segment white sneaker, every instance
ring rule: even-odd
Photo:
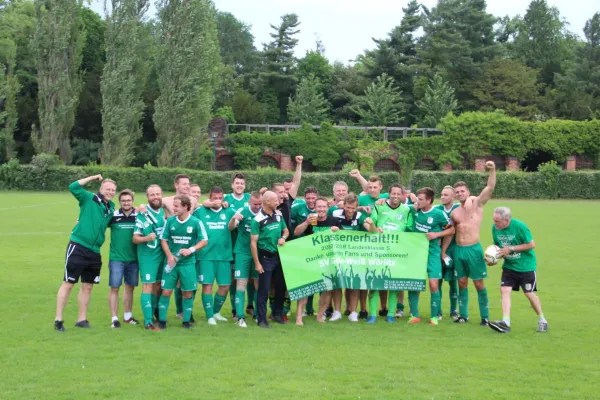
[[[219,313],[215,313],[217,314],[214,314],[214,319],[216,319],[218,321],[226,321],[228,320]]]
[[[304,317],[308,316],[308,313],[305,311],[303,311],[302,316]]]
[[[404,316],[404,311],[398,310],[395,315],[396,318],[403,318]]]
[[[208,325],[215,325],[216,327],[217,323],[215,318],[209,318],[208,321]]]
[[[183,313],[178,313],[177,315],[176,313],[176,318],[181,319],[183,319]]]
[[[240,319],[236,322],[236,325],[242,328],[247,328],[247,323],[246,325],[245,319],[242,318]]]
[[[341,312],[337,311],[334,311],[330,319],[329,320],[330,322],[334,322],[342,319],[342,315]]]
[[[353,312],[348,316],[348,320],[351,322],[358,322],[358,314],[357,312]]]

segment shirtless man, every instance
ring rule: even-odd
[[[477,290],[481,320],[480,325],[487,327],[489,320],[488,296],[483,279],[487,277],[487,267],[483,257],[483,250],[479,238],[484,206],[492,196],[496,183],[496,176],[495,165],[492,161],[488,161],[485,166],[489,173],[487,185],[477,197],[471,195],[465,182],[457,182],[454,186],[457,198],[460,202],[460,206],[455,209],[450,215],[451,220],[456,229],[454,253],[454,261],[455,271],[459,284],[459,317],[454,323],[468,323],[468,279],[471,278]]]

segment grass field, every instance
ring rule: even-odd
[[[73,327],[77,315],[75,289],[65,312],[66,334],[53,331],[56,292],[60,284],[68,235],[77,217],[77,203],[68,193],[0,193],[0,198],[0,246],[3,261],[1,303],[3,307],[0,394],[1,399],[123,398],[234,399],[324,399],[399,399],[548,399],[553,398],[590,399],[599,398],[600,367],[598,307],[598,229],[600,202],[495,200],[488,204],[482,231],[482,244],[490,244],[491,215],[494,206],[506,205],[531,228],[537,246],[539,294],[550,329],[548,333],[536,334],[537,319],[521,292],[513,295],[512,333],[503,336],[478,325],[477,295],[471,285],[470,302],[472,322],[458,326],[446,318],[436,328],[425,323],[409,326],[404,319],[393,325],[380,320],[374,326],[346,321],[321,325],[307,317],[305,327],[275,326],[270,331],[257,328],[253,322],[246,331],[229,322],[208,328],[199,300],[195,303],[198,325],[191,331],[181,329],[171,305],[168,331],[151,333],[138,326],[126,326],[118,330],[111,329],[108,307],[108,240],[103,249],[104,266],[100,284],[94,289],[88,318],[94,329],[78,330]],[[488,282],[492,320],[501,317],[499,287],[500,267],[491,267]],[[429,317],[429,300],[426,292],[421,301],[422,316]],[[140,320],[139,294],[136,290],[133,314]],[[447,286],[444,286],[444,315],[448,313]],[[229,300],[222,314],[230,315]]]

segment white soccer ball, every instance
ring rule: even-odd
[[[498,251],[501,249],[497,246],[495,245],[491,245],[487,247],[486,248],[484,252],[484,258],[488,264],[493,265],[497,264],[498,261],[500,257],[498,255]]]

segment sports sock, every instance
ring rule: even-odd
[[[489,319],[489,302],[486,288],[482,289],[477,291],[478,296],[478,300],[480,313],[480,317],[483,319]]]
[[[437,316],[441,309],[441,292],[439,291],[437,292],[432,292],[431,294],[430,307],[431,314],[431,318],[437,317]]]
[[[398,296],[398,292],[396,291],[389,291],[388,300],[388,312],[387,316],[390,316],[394,318],[397,305]]]
[[[252,308],[255,308],[255,302],[256,300],[254,295],[255,293],[255,289],[253,284],[254,283],[250,281],[246,290],[247,294],[247,300],[248,306],[251,306],[252,304]]]
[[[314,295],[310,295],[309,297],[308,295],[307,302],[305,308],[306,312],[310,312],[314,313],[314,309],[313,305]]]
[[[441,314],[443,307],[442,309],[443,293],[443,279],[440,279],[438,282],[438,290],[440,297],[438,304],[438,310]],[[431,317],[437,317],[437,312],[436,315],[432,315]],[[433,293],[430,294],[433,295]]]
[[[174,292],[175,294],[176,313],[179,314],[183,313],[182,296],[181,288],[175,288]]]
[[[377,311],[379,303],[379,291],[375,290],[369,290],[368,297],[368,313],[369,317],[373,316],[377,316]]]
[[[158,307],[158,303],[160,296],[160,295],[151,294],[152,313],[153,315],[156,309],[157,311]]]
[[[467,318],[469,317],[468,310],[469,299],[468,288],[459,288],[458,303],[459,301],[459,313],[461,317]]]
[[[458,281],[456,280],[452,280],[448,282],[449,284],[450,309],[451,312],[457,311],[458,295]]]
[[[503,316],[502,321],[506,323],[506,325],[510,327],[510,316]]]
[[[142,293],[140,298],[141,302],[141,306],[143,314],[144,320],[144,326],[148,325],[153,323],[153,315],[152,296],[154,295],[147,293]]]
[[[203,305],[207,319],[211,319],[214,315],[213,302],[213,298],[212,294],[205,294],[203,292],[201,296]]]
[[[547,321],[544,316],[545,315],[541,314],[538,317],[538,321],[541,322],[547,323]]]
[[[419,318],[420,316],[418,306],[419,308],[419,292],[415,291],[409,291],[408,294],[410,311],[413,317],[415,317]]]
[[[232,284],[229,289],[229,295],[231,307],[232,310],[236,310],[235,306],[236,298],[236,292],[237,290],[236,285],[236,281],[234,280],[233,279]]]
[[[227,298],[227,296],[223,296],[216,293],[214,297],[214,313],[220,313],[220,311],[224,303]]]
[[[124,315],[124,320],[128,320],[132,318],[132,313],[125,312]]]
[[[291,301],[290,297],[285,297],[283,306],[282,313],[283,316],[287,315],[290,310],[291,305]]]
[[[170,296],[167,296],[161,295],[159,302],[158,308],[159,310],[159,317],[160,321],[166,321],[167,319],[167,314],[169,306],[170,300]]]
[[[191,298],[182,298],[183,314],[183,322],[189,322],[192,314],[193,308],[193,298],[189,297]]]
[[[118,317],[116,316],[112,316],[112,321],[110,322],[118,321]]]
[[[236,314],[238,318],[244,318],[245,316],[245,309],[244,305],[245,299],[245,291],[237,289],[235,295],[235,306]]]
[[[403,312],[405,308],[404,303],[397,303],[397,307],[396,305],[397,310],[401,311]]]

